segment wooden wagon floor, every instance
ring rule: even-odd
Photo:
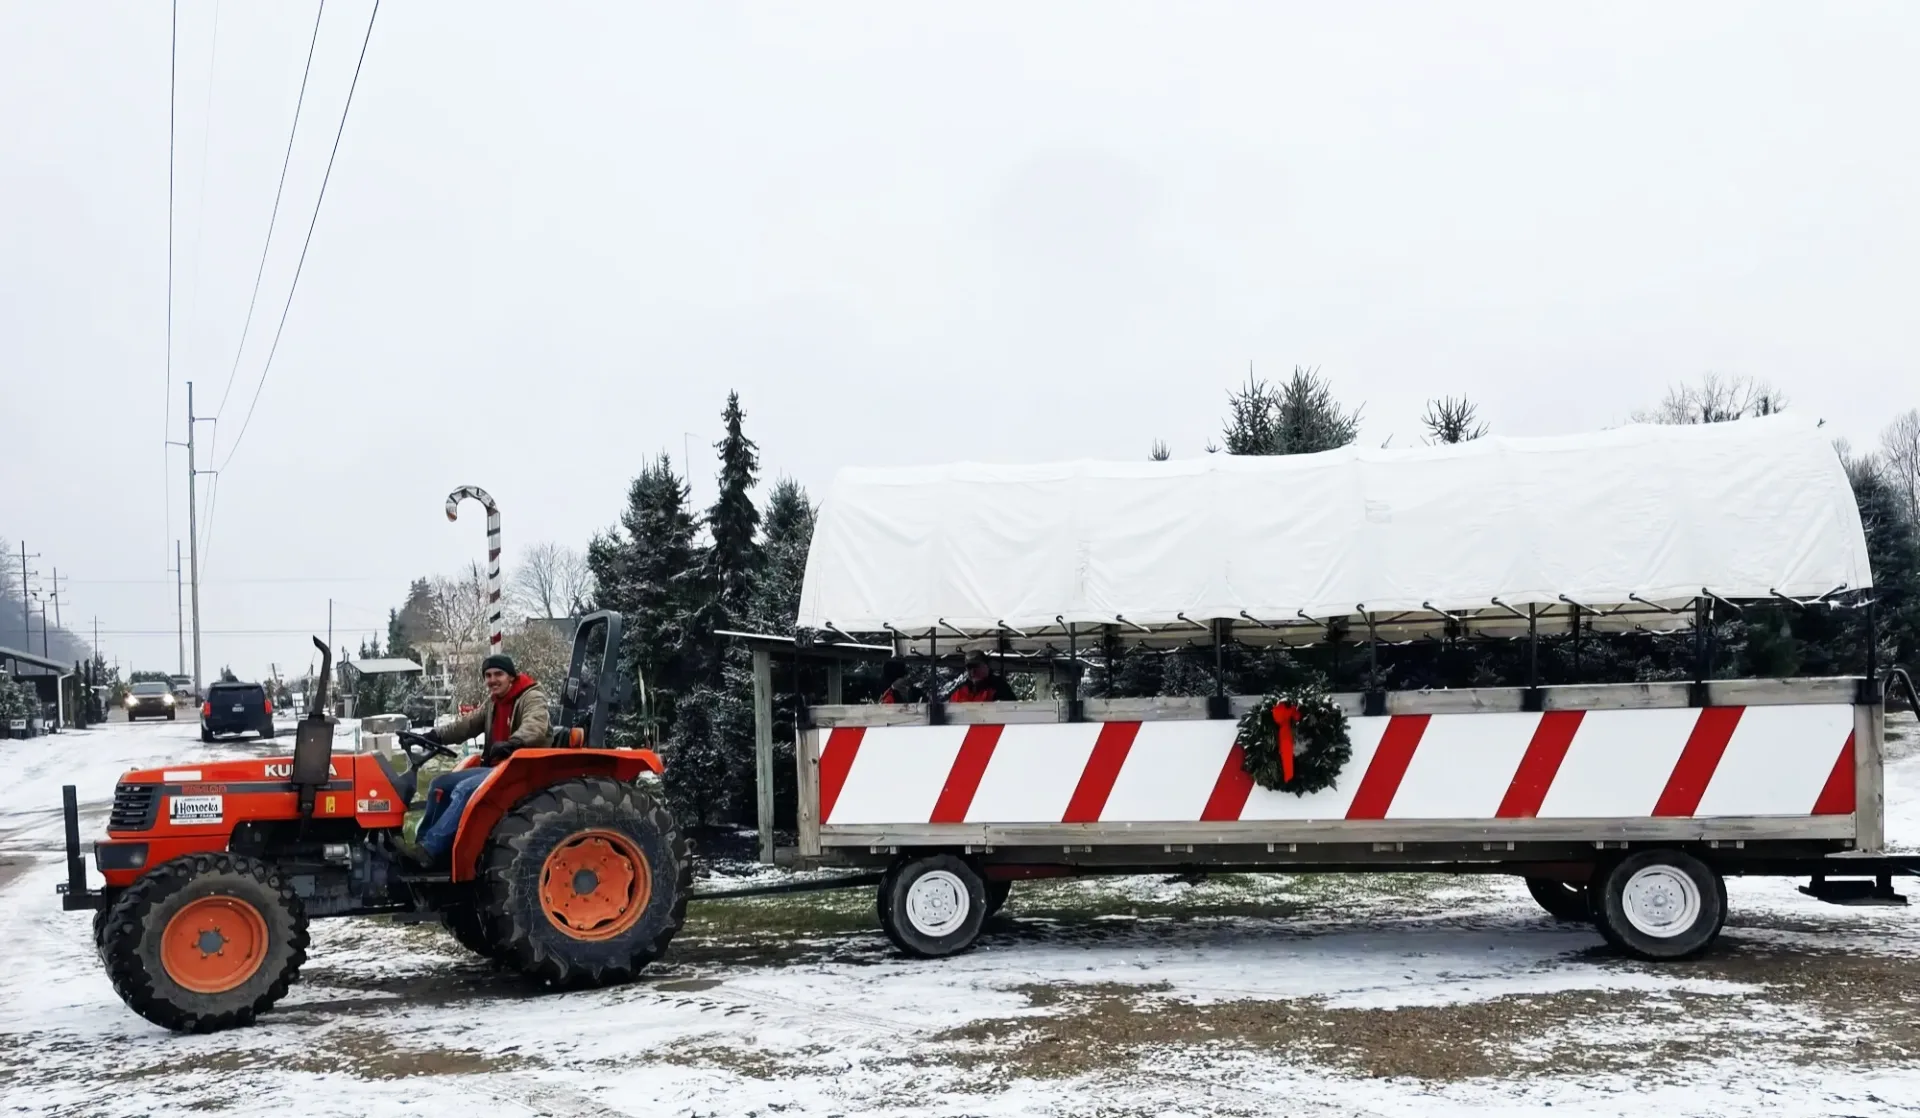
[[[1659,967],[1615,957],[1588,928],[1553,924],[1510,879],[1454,877],[1147,877],[1023,884],[974,952],[933,964],[897,959],[875,930],[870,893],[819,894],[699,905],[666,964],[632,987],[582,994],[548,994],[472,961],[435,930],[364,921],[319,923],[306,980],[262,1028],[202,1038],[171,1038],[125,1012],[91,959],[83,918],[50,905],[59,870],[38,807],[13,790],[35,790],[46,765],[0,751],[0,857],[14,869],[0,902],[0,1089],[12,1114],[258,1112],[381,1116],[457,1106],[464,1115],[845,1114],[1260,1114],[1361,1115],[1572,1114],[1907,1114],[1920,1096],[1920,909],[1842,909],[1811,902],[1785,881],[1731,881],[1732,913],[1722,944],[1695,963]],[[1889,838],[1920,849],[1920,736],[1908,718],[1889,738]],[[110,740],[105,787],[130,752],[187,747],[161,727]]]

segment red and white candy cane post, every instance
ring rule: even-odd
[[[464,486],[450,493],[445,505],[446,518],[451,522],[457,520],[459,503],[464,499],[470,498],[479,502],[487,512],[487,543],[488,553],[487,574],[489,645],[489,654],[499,653],[503,641],[501,571],[501,524],[498,506],[489,493],[478,486]]]

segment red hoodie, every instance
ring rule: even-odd
[[[507,693],[493,701],[489,734],[487,744],[490,746],[507,740],[512,731],[512,719],[517,701],[522,694],[536,685],[534,678],[524,672],[519,674]]]

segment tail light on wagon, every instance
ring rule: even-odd
[[[211,709],[210,701],[203,701],[201,709],[201,715],[204,719],[210,717]]]

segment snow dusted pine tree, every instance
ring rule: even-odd
[[[644,737],[657,743],[670,738],[680,701],[700,675],[702,651],[690,623],[700,601],[695,576],[694,520],[687,508],[688,486],[673,470],[669,456],[663,454],[646,464],[631,484],[620,526],[594,536],[587,557],[597,588],[597,608],[620,611],[626,622],[622,671],[643,671],[651,697],[653,726],[644,726],[637,710],[612,727],[616,740],[629,744]],[[672,757],[669,747],[668,788],[684,805],[700,804],[705,774],[700,759]]]
[[[789,635],[794,629],[814,521],[814,510],[802,485],[785,476],[775,482],[768,499],[761,538],[762,574],[754,588],[748,607],[748,620],[755,631]]]
[[[702,771],[702,795],[697,817],[706,822],[715,811],[736,820],[746,815],[753,798],[753,747],[750,654],[743,646],[714,634],[745,624],[765,559],[757,535],[761,517],[750,496],[758,471],[757,447],[743,432],[744,415],[737,392],[730,392],[723,413],[726,434],[715,446],[720,461],[716,498],[705,519],[711,537],[697,559],[699,589],[703,597],[694,629],[708,642],[701,678],[687,694],[674,740],[681,757],[697,759]]]
[[[711,595],[716,627],[726,628],[745,618],[763,565],[762,547],[757,538],[761,517],[752,500],[751,490],[757,480],[758,462],[757,445],[743,434],[744,417],[737,392],[730,392],[723,414],[726,436],[715,445],[720,461],[716,499],[706,518],[712,539],[701,557],[703,581]]]

